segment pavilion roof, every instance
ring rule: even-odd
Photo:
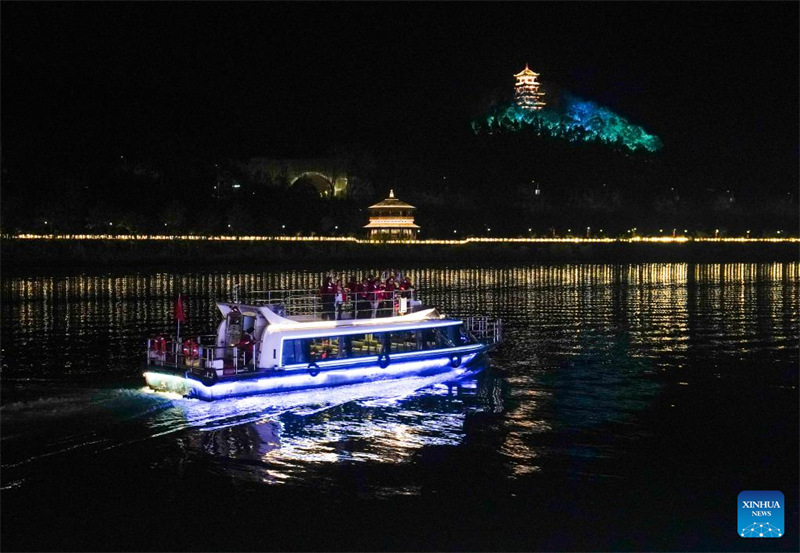
[[[528,65],[526,64],[525,68],[519,73],[514,75],[514,77],[527,76],[538,76],[539,74],[529,69]]]
[[[390,190],[390,194],[388,198],[380,202],[369,207],[368,209],[379,208],[405,208],[416,209],[415,206],[406,203],[399,200],[394,197],[393,190]]]
[[[371,221],[366,225],[362,228],[380,228],[384,229],[401,228],[419,229],[421,227],[412,221],[392,220],[388,221]]]

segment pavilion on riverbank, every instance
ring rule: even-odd
[[[414,221],[414,206],[401,201],[394,196],[393,190],[390,190],[389,198],[369,207],[369,223],[363,227],[369,230],[368,236],[370,240],[392,239],[409,240],[416,240],[420,227]]]

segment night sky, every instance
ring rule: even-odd
[[[470,136],[469,120],[513,93],[513,75],[527,63],[538,73],[545,89],[557,87],[607,106],[663,139],[665,155],[685,161],[687,172],[729,182],[734,190],[756,185],[777,191],[795,191],[798,172],[798,3],[524,3],[355,4],[321,3],[2,3],[2,137],[4,162],[78,165],[125,154],[144,155],[152,148],[187,157],[299,157],[324,155],[338,144],[360,143],[386,149],[412,144],[436,151],[438,145]]]

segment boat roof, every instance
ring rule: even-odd
[[[373,333],[405,331],[459,325],[462,321],[454,319],[434,319],[398,322],[399,317],[376,319],[382,324],[362,325],[339,325],[332,327],[275,328],[271,326],[267,326],[267,332],[278,333],[286,338],[303,338],[337,336]]]

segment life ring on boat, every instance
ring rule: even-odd
[[[210,386],[216,383],[218,379],[217,371],[213,368],[207,368],[203,374],[200,378],[201,382],[207,386]]]
[[[460,366],[462,362],[462,358],[460,354],[452,354],[450,357],[450,366],[454,368],[456,368]]]
[[[388,367],[391,361],[391,360],[388,353],[381,353],[378,357],[378,364],[380,368],[384,369]]]
[[[184,356],[188,359],[196,359],[199,355],[199,349],[198,345],[196,341],[192,339],[187,339],[189,340],[184,341],[182,350]]]
[[[314,377],[318,375],[320,371],[319,366],[314,362],[310,362],[308,366],[308,371],[311,376]]]
[[[167,349],[167,342],[165,338],[161,335],[157,335],[153,340],[152,338],[150,350],[159,353],[165,353]]]

